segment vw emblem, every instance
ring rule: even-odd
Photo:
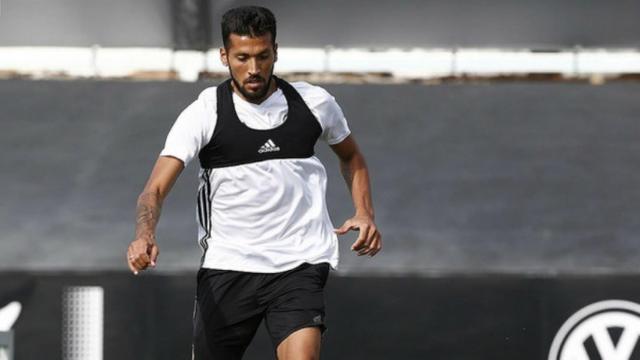
[[[640,349],[636,349],[640,335],[640,305],[629,301],[619,300],[606,300],[586,306],[574,314],[561,326],[552,343],[548,360],[628,360],[640,354]]]

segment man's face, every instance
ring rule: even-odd
[[[246,100],[252,102],[259,103],[263,101],[269,93],[270,88],[275,88],[275,84],[272,85],[272,75],[275,63],[277,59],[277,44],[272,43],[272,34],[268,33],[257,37],[253,37],[246,35],[240,35],[232,33],[229,37],[229,41],[228,48],[220,48],[220,54],[221,60],[224,65],[229,67],[230,74],[232,78],[234,89]]]

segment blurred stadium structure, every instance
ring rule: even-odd
[[[329,331],[322,354],[328,359],[566,359],[570,354],[550,356],[550,347],[566,319],[589,304],[612,298],[640,302],[638,287],[640,175],[640,83],[640,1],[566,0],[513,1],[405,0],[391,2],[262,0],[250,3],[271,7],[278,19],[280,52],[276,72],[288,79],[321,82],[339,101],[372,169],[377,221],[385,237],[385,250],[373,259],[358,259],[347,250],[352,239],[341,240],[341,268],[328,283]],[[123,255],[133,231],[133,204],[176,116],[205,88],[227,76],[216,55],[221,42],[217,20],[226,9],[249,1],[214,0],[0,0],[0,103],[2,127],[0,134],[0,189],[0,306],[19,300],[25,310],[15,326],[16,359],[42,358],[41,354],[67,354],[76,333],[69,325],[68,289],[78,286],[97,289],[103,314],[84,314],[104,327],[104,341],[91,348],[104,349],[104,359],[171,359],[188,357],[192,296],[199,251],[195,238],[195,163],[188,167],[166,203],[158,230],[161,252],[158,269],[137,279],[126,273]],[[316,149],[329,174],[328,203],[335,224],[348,217],[352,210],[333,155],[322,143]],[[585,338],[583,359],[609,359],[601,339]],[[263,359],[271,346],[261,330],[246,359]],[[616,329],[636,331],[633,325],[613,324]],[[617,337],[612,335],[609,351],[617,351]]]
[[[331,0],[311,3],[275,0],[257,2],[267,5],[279,15],[281,59],[278,65],[279,72],[299,76],[311,76],[312,80],[327,82],[376,82],[443,81],[467,77],[476,78],[534,75],[557,79],[576,78],[599,82],[610,78],[640,74],[639,40],[633,34],[640,32],[636,14],[640,13],[638,1],[609,2],[580,0],[521,2],[494,0],[479,5],[464,1],[430,1],[408,0],[371,5],[364,1],[347,1]],[[220,41],[217,16],[232,6],[256,2],[238,1],[184,0],[92,1],[27,1],[5,0],[0,25],[0,76],[61,77],[131,77],[147,79],[176,79],[192,81],[209,76],[218,77],[227,74],[216,56]]]

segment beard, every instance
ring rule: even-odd
[[[263,88],[256,92],[248,92],[236,79],[230,67],[229,68],[229,73],[234,84],[236,89],[242,94],[245,99],[251,102],[259,102],[264,99],[270,88],[271,83],[273,78],[273,65],[268,75],[268,79],[266,80],[260,76],[251,77],[245,80],[245,84],[246,83],[257,80],[261,81],[264,85]]]

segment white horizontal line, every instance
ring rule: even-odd
[[[321,73],[325,74],[340,73],[383,73],[401,79],[423,79],[463,75],[480,76],[552,73],[573,76],[640,73],[640,51],[633,49],[570,49],[546,52],[527,50],[489,49],[393,49],[381,50],[325,48],[281,48],[276,66],[278,73]],[[55,74],[73,77],[128,77],[143,74],[148,75],[174,73],[176,78],[185,81],[196,81],[201,72],[226,73],[227,69],[220,62],[217,48],[206,53],[195,51],[177,51],[167,48],[105,48],[96,46],[88,48],[78,47],[0,47],[0,71],[36,77],[45,77]]]

